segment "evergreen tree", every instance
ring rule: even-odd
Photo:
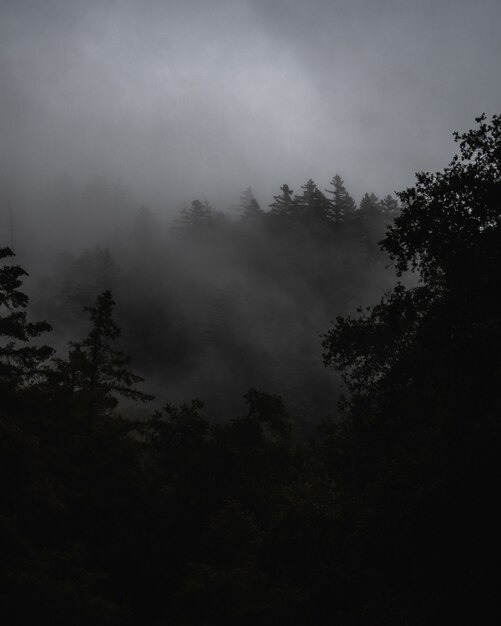
[[[386,224],[379,199],[374,193],[365,193],[361,200],[359,209],[356,215],[356,217],[360,224],[362,232],[368,246],[373,252],[377,252],[377,242],[384,234]]]
[[[332,179],[330,183],[333,188],[325,191],[333,196],[330,201],[330,208],[331,218],[334,223],[340,223],[347,217],[353,214],[356,209],[356,205],[354,200],[346,190],[343,179],[337,174]]]
[[[383,218],[386,224],[391,224],[398,215],[400,211],[400,206],[397,199],[392,196],[388,194],[380,201],[380,205]]]
[[[378,215],[380,210],[380,203],[378,197],[373,193],[365,193],[361,200],[359,210],[361,215],[370,219],[370,216],[374,215]]]
[[[272,224],[275,221],[281,225],[289,223],[293,218],[295,213],[295,203],[293,190],[286,184],[280,186],[281,194],[273,197],[275,201],[269,205],[270,207],[269,217],[272,221]]]
[[[79,407],[87,415],[89,430],[92,430],[96,418],[114,408],[118,404],[117,395],[134,400],[145,401],[152,399],[152,397],[136,389],[135,385],[143,380],[128,369],[129,358],[115,348],[115,343],[121,332],[112,315],[115,303],[110,291],[105,291],[97,297],[95,306],[85,308],[90,314],[91,330],[86,339],[78,342],[71,342],[69,355],[67,361],[58,360],[59,372],[64,384],[72,391]]]
[[[189,208],[182,209],[180,218],[178,221],[178,231],[188,233],[192,235],[206,234],[213,224],[213,212],[211,207],[207,201],[203,202],[197,199],[192,202]]]
[[[243,210],[241,217],[241,221],[246,224],[254,224],[258,223],[262,220],[264,213],[253,194],[251,187],[249,187],[241,194],[240,203]]]
[[[14,390],[34,380],[34,376],[41,373],[42,364],[51,356],[53,349],[45,345],[33,345],[32,341],[51,329],[50,325],[45,322],[28,322],[26,310],[28,302],[28,296],[19,290],[27,272],[18,265],[3,265],[0,270],[0,385],[4,390],[9,389]],[[0,248],[0,261],[15,256],[10,248]]]
[[[297,218],[304,224],[308,226],[318,225],[326,222],[329,218],[329,211],[330,207],[327,199],[324,195],[318,188],[315,182],[310,178],[301,188],[303,191],[302,195],[296,196],[295,201]]]

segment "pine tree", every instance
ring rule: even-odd
[[[51,326],[45,322],[28,323],[26,309],[28,302],[28,296],[19,290],[27,272],[18,265],[4,265],[0,270],[0,388],[14,390],[32,381],[41,372],[42,364],[51,356],[53,349],[45,345],[32,345],[30,341],[51,330]],[[8,247],[0,249],[0,260],[15,256],[12,250]]]
[[[71,342],[69,356],[67,361],[58,360],[59,372],[65,385],[69,386],[82,410],[87,415],[89,431],[92,431],[96,418],[114,408],[118,404],[117,395],[134,400],[144,401],[151,400],[151,396],[135,389],[135,385],[144,380],[128,370],[129,359],[125,354],[115,348],[115,343],[120,335],[120,330],[112,316],[115,303],[110,291],[105,291],[97,297],[95,306],[85,308],[90,314],[92,328],[86,339],[78,342]]]
[[[195,235],[205,233],[210,229],[213,224],[213,211],[208,202],[206,201],[203,202],[197,199],[192,202],[189,208],[182,209],[180,218],[178,221],[178,232],[188,233]]]
[[[365,242],[371,255],[378,254],[379,248],[378,241],[384,236],[385,228],[387,223],[384,216],[382,206],[377,196],[373,193],[365,193],[360,203],[360,207],[356,214],[357,221],[359,226],[361,239],[366,241]]]
[[[388,194],[380,201],[380,205],[384,221],[388,224],[392,223],[393,221],[398,215],[400,211],[400,206],[397,199],[392,196]]]
[[[293,196],[294,194],[293,190],[286,184],[285,184],[280,187],[282,194],[273,197],[275,201],[269,205],[271,210],[270,213],[271,216],[289,217],[293,216],[294,205],[295,205]]]
[[[295,200],[296,204],[296,211],[298,218],[303,222],[310,225],[327,221],[329,217],[330,204],[326,197],[318,188],[313,179],[309,179],[301,188],[304,193],[300,196],[296,196]]]
[[[356,206],[355,202],[346,189],[342,178],[337,173],[330,182],[333,188],[325,191],[333,196],[331,200],[330,199],[331,218],[334,223],[341,223],[345,218],[354,213]]]
[[[248,187],[242,194],[240,200],[240,204],[243,209],[241,216],[241,221],[246,224],[254,224],[260,221],[264,214],[263,210],[260,207],[252,191],[251,187]]]
[[[365,216],[369,216],[373,214],[378,214],[380,210],[380,205],[379,200],[374,193],[365,193],[361,200],[359,209],[361,214]]]

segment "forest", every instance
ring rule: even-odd
[[[336,315],[346,314],[366,298],[378,297],[393,280],[385,270],[390,260],[376,245],[398,210],[398,198],[389,195],[380,201],[373,193],[365,193],[358,208],[339,175],[335,175],[325,191],[309,179],[296,193],[284,184],[269,206],[262,209],[249,187],[226,212],[213,208],[207,200],[195,200],[169,213],[169,219],[144,206],[134,207],[123,190],[102,179],[80,185],[63,176],[41,201],[43,211],[13,210],[13,244],[19,263],[30,268],[30,307],[35,318],[51,320],[51,344],[64,351],[69,340],[86,331],[87,317],[84,308],[92,305],[99,294],[110,289],[117,304],[115,314],[122,332],[121,345],[143,376],[160,409],[165,400],[180,402],[199,396],[212,420],[229,417],[241,408],[243,392],[252,387],[272,390],[286,399],[287,409],[299,429],[311,435],[320,418],[332,414],[340,385],[323,366],[319,338]]]
[[[230,212],[217,210],[204,198],[187,203],[169,222],[148,207],[133,207],[124,191],[99,178],[82,188],[64,176],[44,200],[50,211],[16,216],[5,206],[0,253],[0,524],[0,614],[4,624],[146,625],[295,625],[332,623],[344,626],[496,623],[499,516],[500,430],[501,323],[498,292],[501,281],[501,116],[479,116],[472,130],[454,135],[458,151],[443,172],[417,172],[414,186],[381,199],[367,192],[357,205],[338,173],[325,189],[310,178],[296,193],[285,183],[265,208],[247,188]]]

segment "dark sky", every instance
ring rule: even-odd
[[[264,204],[284,181],[296,188],[311,176],[322,186],[338,171],[358,198],[365,190],[384,194],[412,183],[414,171],[443,169],[454,152],[451,131],[469,129],[480,112],[501,113],[501,2],[494,0],[213,0],[0,0],[0,177],[38,181],[65,172],[77,178],[101,174],[121,181],[144,199],[160,202],[159,198],[186,199],[201,196],[225,203],[250,184]]]

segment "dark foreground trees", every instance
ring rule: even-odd
[[[501,328],[497,294],[501,278],[501,118],[497,115],[489,123],[481,116],[476,129],[456,137],[461,152],[443,173],[417,175],[417,185],[399,194],[404,207],[382,243],[393,259],[399,276],[411,268],[417,272],[421,282],[411,289],[400,284],[388,293],[377,306],[364,310],[358,318],[340,318],[324,339],[325,361],[343,372],[348,386],[344,423],[328,429],[327,461],[343,486],[345,514],[352,525],[354,584],[359,586],[362,623],[442,623],[483,621],[498,613],[493,572],[499,559],[498,530],[500,522],[497,493],[500,485],[501,403],[497,389],[501,372]]]

